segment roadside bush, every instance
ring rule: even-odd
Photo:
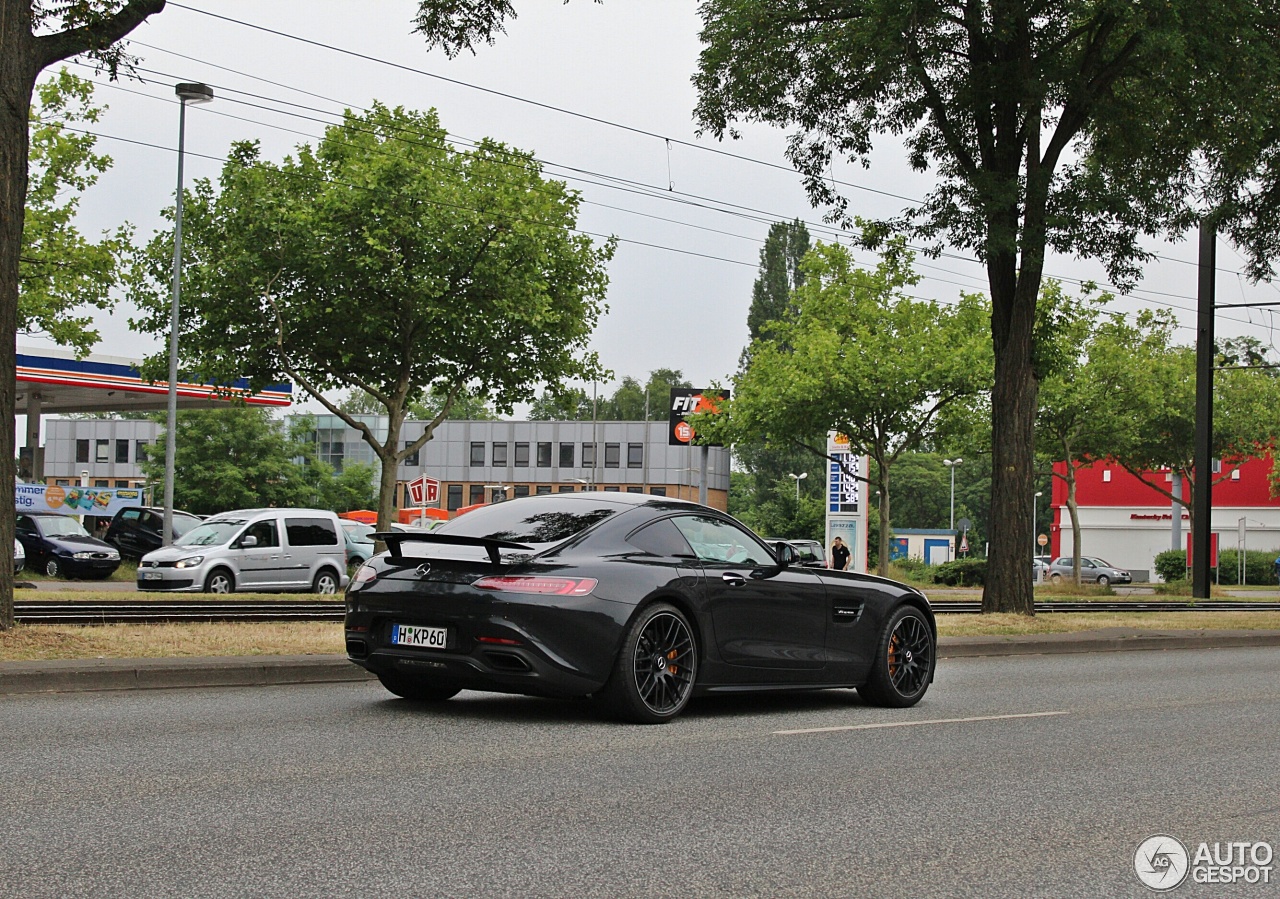
[[[1187,580],[1186,550],[1166,550],[1155,557],[1153,565],[1156,572],[1166,583]]]
[[[1245,581],[1246,585],[1276,585],[1274,562],[1278,551],[1250,550],[1246,552],[1246,563]],[[1239,550],[1227,549],[1219,553],[1219,583],[1223,585],[1238,585]]]
[[[984,586],[987,564],[986,558],[972,558],[955,560],[936,566],[933,575],[934,583],[950,586]]]
[[[928,585],[934,583],[933,576],[934,567],[917,558],[902,558],[891,562],[888,567],[888,576],[892,579],[915,585]]]

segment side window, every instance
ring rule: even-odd
[[[31,519],[26,516],[19,516],[17,520],[17,530],[24,533],[31,534],[37,533],[35,526]]]
[[[1082,566],[1088,568],[1093,568],[1097,567],[1093,561],[1089,559],[1082,559]]]
[[[288,542],[290,546],[298,547],[305,546],[335,546],[339,544],[337,532],[332,522],[323,518],[285,518],[285,525]]]
[[[245,530],[243,536],[254,536],[257,541],[257,548],[279,546],[276,523],[274,520],[263,520],[255,523]]]
[[[672,520],[688,542],[699,560],[718,564],[753,565],[773,565],[775,561],[762,545],[753,537],[736,526],[714,518],[703,516],[680,516]]]
[[[693,557],[694,553],[683,535],[669,518],[646,526],[631,535],[627,542],[649,554],[666,557]]]
[[[120,521],[123,524],[135,524],[142,518],[142,510],[138,509],[128,509],[121,512]],[[148,521],[149,524],[149,516]]]

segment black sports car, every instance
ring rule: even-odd
[[[873,704],[906,708],[921,700],[934,676],[937,625],[923,594],[896,582],[857,573],[798,567],[795,549],[782,542],[772,549],[730,516],[694,503],[637,494],[585,492],[526,497],[475,509],[426,534],[378,533],[390,550],[371,559],[354,575],[346,595],[346,649],[351,660],[376,674],[389,691],[407,699],[440,702],[465,689],[565,697],[592,695],[625,720],[657,724],[677,716],[694,694],[852,687]]]

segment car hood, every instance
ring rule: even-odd
[[[171,562],[199,555],[206,555],[211,551],[225,549],[224,545],[194,546],[178,546],[172,545],[154,550],[143,555],[141,561]]]
[[[55,547],[75,552],[92,551],[115,552],[115,547],[93,537],[72,535],[60,535],[44,537],[45,542]]]

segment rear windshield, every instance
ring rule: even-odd
[[[487,505],[464,514],[438,528],[435,533],[487,538],[529,544],[548,544],[563,541],[624,510],[626,506],[593,499],[570,499],[551,496],[541,497],[536,496]]]

